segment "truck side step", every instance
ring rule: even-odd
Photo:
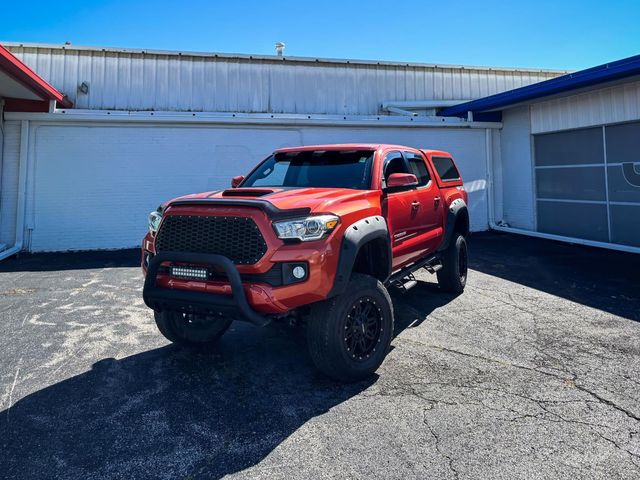
[[[442,268],[442,264],[439,255],[432,255],[434,256],[427,257],[401,269],[390,276],[386,283],[388,285],[398,283],[398,282],[403,283],[405,278],[411,276],[411,280],[415,280],[412,274],[419,269],[424,268],[432,274],[436,272]]]
[[[417,280],[413,279],[409,279],[404,283],[402,285],[403,290],[406,291],[407,291],[417,285]]]
[[[434,274],[438,271],[443,267],[442,263],[437,263],[433,264],[429,264],[424,267],[429,273]]]
[[[411,273],[405,277],[401,279],[394,280],[391,284],[403,292],[406,292],[417,285],[417,281]]]

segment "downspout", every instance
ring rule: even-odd
[[[459,99],[457,100],[435,100],[401,101],[386,101],[381,104],[382,109],[386,109],[389,107],[395,107],[403,109],[422,109],[441,108],[454,106],[471,101],[467,99]]]
[[[443,108],[455,106],[459,104],[468,102],[470,100],[424,100],[420,101],[386,101],[381,104],[381,109],[391,113],[395,113],[400,115],[413,116],[418,116],[418,113],[411,110],[430,110],[439,108]]]
[[[386,106],[386,110],[391,113],[394,113],[402,115],[411,116],[418,116],[418,113],[414,112],[412,112],[408,110],[393,106]]]
[[[0,228],[2,224],[2,216],[1,212],[2,206],[2,199],[1,195],[2,189],[2,184],[4,164],[4,160],[3,156],[4,152],[5,137],[4,124],[4,110],[5,102],[4,98],[0,98]],[[6,244],[0,242],[0,252],[6,248]]]
[[[494,196],[493,181],[494,177],[493,170],[493,154],[492,133],[490,129],[485,129],[485,148],[486,168],[487,176],[486,181],[487,201],[488,219],[489,229],[495,229],[497,225],[495,223],[494,219],[495,215],[494,210]]]
[[[487,199],[488,223],[490,230],[498,231],[523,235],[557,241],[594,247],[604,248],[631,253],[640,253],[640,247],[629,246],[576,238],[546,233],[515,228],[497,224],[495,220],[493,180],[494,179],[493,166],[493,151],[491,130],[486,128],[486,159],[487,181],[486,185],[487,195]]]
[[[24,119],[21,123],[21,137],[19,157],[19,167],[18,190],[15,227],[15,238],[14,245],[6,250],[0,252],[0,261],[22,251],[24,238],[25,205],[26,201],[27,177],[28,151],[29,137],[29,121]]]

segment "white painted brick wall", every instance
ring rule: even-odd
[[[18,173],[20,141],[20,122],[5,122],[3,126],[4,132],[4,141],[2,154],[0,159],[2,162],[0,184],[0,242],[9,246],[13,245],[15,238],[15,225],[18,187]]]
[[[535,227],[532,156],[531,145],[529,106],[524,106],[503,111],[503,128],[501,132],[500,153],[502,183],[502,202],[503,220],[513,227],[531,230]],[[495,216],[497,221],[501,220],[499,216]]]
[[[227,188],[232,176],[245,173],[277,147],[306,144],[345,142],[372,142],[404,144],[417,147],[449,150],[455,156],[467,184],[477,186],[470,193],[470,211],[473,231],[487,229],[485,180],[485,130],[426,128],[376,128],[312,127],[305,128],[269,127],[241,127],[157,125],[77,124],[35,124],[31,125],[30,154],[34,170],[29,173],[32,184],[26,216],[33,226],[31,251],[53,251],[119,248],[137,246],[145,233],[147,214],[165,200],[187,193]]]
[[[184,194],[227,187],[232,176],[243,173],[277,147],[301,142],[298,131],[282,129],[267,129],[247,131],[241,128],[225,129],[154,127],[55,126],[43,125],[32,127],[35,156],[35,200],[32,206],[34,228],[31,247],[33,251],[132,247],[139,244],[146,231],[147,214],[165,200]],[[252,140],[242,144],[240,138]]]

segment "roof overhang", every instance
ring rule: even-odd
[[[538,100],[573,94],[591,89],[604,87],[625,81],[629,81],[630,77],[637,77],[640,73],[640,54],[620,60],[522,87],[446,108],[440,111],[437,115],[444,116],[466,116],[468,112],[478,113],[500,111],[504,109]]]
[[[44,103],[48,107],[49,101],[55,101],[60,107],[71,108],[72,104],[64,95],[52,86],[6,49],[0,45],[0,97],[5,99],[5,110],[16,110],[36,111]]]

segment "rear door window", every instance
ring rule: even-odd
[[[460,175],[452,159],[448,157],[437,157],[433,156],[432,160],[435,167],[441,180],[446,181],[456,181],[461,179]]]

